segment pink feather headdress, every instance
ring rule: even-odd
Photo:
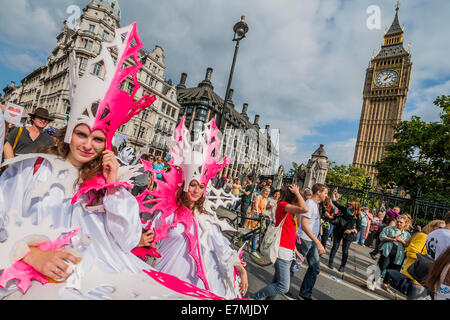
[[[155,94],[151,96],[145,95],[135,102],[135,96],[140,87],[137,77],[137,72],[143,66],[139,59],[138,55],[143,45],[137,31],[136,22],[126,27],[115,30],[115,39],[111,42],[103,42],[101,53],[94,59],[88,60],[86,71],[80,79],[75,51],[70,54],[69,65],[69,98],[71,109],[65,139],[65,143],[70,143],[73,131],[78,124],[87,124],[92,131],[100,129],[106,134],[106,149],[111,150],[113,137],[117,129],[143,110],[152,105],[156,98]],[[121,84],[127,79],[132,79],[134,88],[130,94],[120,89]],[[116,47],[117,59],[114,59],[110,52],[112,47]],[[90,72],[95,68],[97,75]],[[127,61],[132,63],[127,68]],[[97,109],[92,107],[98,103]]]
[[[187,192],[189,185],[192,180],[196,180],[200,183],[205,185],[205,193],[208,182],[221,170],[230,163],[232,159],[228,158],[220,159],[220,149],[221,145],[220,132],[214,120],[214,119],[205,124],[205,129],[197,134],[199,135],[191,142],[189,130],[184,125],[184,117],[182,117],[178,126],[175,130],[175,133],[167,142],[172,155],[171,164],[180,167],[182,172],[184,185],[184,191]]]
[[[106,136],[106,150],[112,150],[112,140],[117,129],[143,110],[151,106],[156,99],[155,95],[150,96],[144,95],[139,101],[135,97],[140,85],[137,79],[137,73],[143,66],[138,56],[143,44],[138,34],[136,22],[123,28],[116,29],[114,41],[110,42],[103,42],[101,53],[95,58],[88,61],[86,71],[83,76],[79,77],[78,65],[75,52],[71,53],[69,61],[69,98],[71,109],[65,139],[65,143],[70,143],[73,131],[79,124],[87,124],[91,130],[102,130]],[[99,175],[79,188],[72,200],[72,204],[76,202],[81,195],[96,190],[121,186],[128,188],[132,187],[129,183],[123,182],[107,185],[103,176]],[[119,88],[127,79],[133,82],[134,89],[129,93]],[[110,50],[115,47],[116,59],[112,56]],[[98,75],[90,73],[94,67]],[[91,194],[89,201],[91,203],[93,199]]]

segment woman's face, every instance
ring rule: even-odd
[[[275,192],[273,196],[273,199],[276,201],[278,201],[280,197],[280,192]]]
[[[266,190],[266,189],[262,191],[261,190],[261,194],[264,198],[268,198],[269,194],[270,194],[270,190]]]
[[[203,195],[204,193],[205,186],[204,184],[200,184],[197,180],[193,180],[190,184],[188,190],[187,194],[186,192],[187,200],[190,202],[194,203],[198,201]]]
[[[100,156],[105,149],[106,145],[106,135],[102,131],[98,130],[91,132],[90,128],[86,124],[81,124],[74,129],[70,145],[70,151],[68,156],[68,160],[73,164],[77,166],[80,166],[93,160]]]
[[[404,219],[397,219],[396,221],[396,225],[399,230],[401,230],[405,227],[406,223]]]

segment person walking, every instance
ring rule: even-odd
[[[340,204],[337,201],[340,196],[337,192],[332,195],[333,204],[338,208],[340,221],[335,226],[333,233],[333,245],[329,257],[328,266],[330,269],[334,269],[333,262],[341,241],[342,239],[342,257],[341,264],[339,268],[339,272],[344,272],[348,257],[348,250],[357,233],[358,226],[360,222],[359,216],[360,212],[360,204],[356,201],[351,201],[347,207]]]
[[[410,242],[408,246],[405,250],[406,259],[401,273],[408,277],[412,280],[411,286],[408,292],[407,296],[408,300],[414,300],[421,299],[427,296],[427,290],[419,283],[410,276],[407,270],[417,259],[417,254],[427,255],[426,243],[427,235],[434,231],[441,228],[445,228],[445,221],[441,220],[434,220],[426,225],[421,232],[419,232],[412,236]]]
[[[411,237],[410,233],[405,230],[408,221],[407,217],[401,215],[396,218],[396,226],[388,226],[380,233],[380,239],[383,243],[380,250],[381,254],[378,264],[382,275],[384,274],[383,287],[386,291],[390,291],[388,287],[389,279],[390,278],[389,273],[385,270],[392,269],[398,271],[400,271],[401,266],[405,257],[405,249],[408,245],[409,241]]]
[[[261,217],[262,213],[266,211],[266,207],[268,199],[270,192],[270,187],[265,187],[261,190],[261,194],[255,197],[255,200],[252,209],[248,215],[248,219],[245,224],[246,228],[254,230],[260,228],[260,225],[263,221],[260,222],[256,220],[249,220],[252,219],[257,219]],[[243,242],[252,239],[251,254],[258,259],[262,258],[256,251],[257,242],[259,238],[259,229],[255,233],[247,235],[248,236],[243,237],[241,241],[238,246],[241,247]]]
[[[241,185],[240,180],[239,178],[235,178],[234,183],[232,187],[232,193],[235,198],[235,202],[234,205],[232,205],[231,209],[236,211],[240,204],[240,193]]]
[[[395,226],[395,220],[397,216],[398,215],[392,215],[390,210],[385,213],[382,223],[377,232],[375,235],[375,248],[369,254],[373,260],[376,260],[376,256],[379,254],[380,250],[381,243],[380,236],[381,232],[383,231],[385,227],[390,226]]]
[[[360,214],[361,218],[360,227],[359,225],[358,232],[356,238],[355,243],[359,244],[364,247],[365,245],[365,236],[366,230],[368,223],[368,214],[367,214],[369,210],[367,207],[364,207]]]
[[[335,208],[331,201],[328,195],[324,202],[320,205],[322,221],[321,226],[321,242],[325,249],[326,248],[328,241],[329,236],[332,225],[331,222],[334,218],[334,210]]]
[[[373,218],[373,222],[371,223],[370,232],[366,241],[367,245],[368,246],[372,247],[375,239],[377,238],[379,234],[378,231],[380,228],[381,227],[384,216],[384,213],[381,211],[379,211],[376,217]]]
[[[244,189],[241,188],[242,195],[241,200],[241,221],[239,225],[241,227],[243,227],[246,220],[248,208],[249,208],[252,202],[252,198],[255,187],[254,186],[251,178],[247,178],[247,184]]]
[[[268,217],[269,221],[269,223],[274,224],[275,222],[277,205],[279,201],[281,194],[281,190],[275,190],[273,194],[268,200],[265,213],[262,214],[264,214]]]
[[[9,134],[4,145],[4,159],[11,159],[18,155],[32,153],[41,148],[46,148],[55,145],[55,140],[44,130],[53,119],[49,114],[48,110],[43,108],[37,108],[34,113],[30,113],[29,115],[32,125],[30,126],[14,128]]]
[[[299,298],[305,300],[311,300],[312,290],[315,284],[317,277],[320,272],[320,256],[327,252],[318,238],[320,227],[320,213],[318,203],[325,201],[328,194],[328,187],[322,184],[315,184],[312,188],[312,197],[306,201],[308,212],[300,216],[298,233],[301,240],[300,244],[296,243],[297,249],[307,260],[309,266],[304,277],[299,293]]]
[[[276,226],[279,226],[284,219],[282,227],[278,257],[274,264],[275,272],[272,283],[253,294],[253,299],[258,300],[274,300],[278,294],[285,294],[289,292],[291,275],[291,266],[295,261],[296,257],[300,258],[300,254],[296,247],[296,226],[294,216],[299,220],[301,215],[305,214],[308,210],[306,203],[301,195],[297,186],[293,185],[282,187],[280,201],[276,209]]]

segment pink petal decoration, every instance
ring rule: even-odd
[[[152,257],[161,258],[161,254],[159,253],[155,247],[151,247],[147,248],[136,248],[131,251],[132,253],[143,260],[146,260],[147,257]]]
[[[112,140],[117,129],[143,110],[151,106],[157,99],[155,95],[150,96],[145,95],[137,101],[135,101],[135,96],[137,92],[141,87],[137,78],[138,72],[143,66],[139,58],[139,52],[143,48],[143,44],[139,36],[136,23],[133,23],[130,30],[125,37],[126,44],[124,50],[118,52],[117,63],[114,70],[106,70],[106,72],[115,72],[105,94],[99,104],[91,130],[102,130],[106,136],[106,150],[112,150]],[[81,187],[73,198],[71,204],[73,205],[81,195],[92,190],[97,190],[122,186],[129,188],[133,187],[127,183],[106,184],[102,176],[98,176],[90,181],[88,181]],[[133,80],[134,88],[131,94],[119,89],[121,84],[130,76]],[[106,49],[114,45],[114,43],[103,43],[103,49],[101,54],[108,54]],[[136,64],[126,67],[126,61],[130,59]],[[91,194],[88,201],[91,205],[95,198]],[[117,32],[121,31],[117,28]]]
[[[172,290],[181,294],[187,295],[193,297],[205,300],[226,300],[225,298],[218,296],[211,292],[207,290],[199,288],[187,282],[183,281],[176,277],[171,275],[151,270],[142,270],[148,275],[159,283]]]
[[[34,279],[38,281],[43,285],[44,285],[50,282],[47,278],[40,273],[35,270],[34,268],[22,261],[19,261],[14,263],[11,267],[4,269],[0,277],[0,287],[5,288],[6,284],[11,280],[18,280],[17,286],[24,294],[31,285],[31,281]],[[76,228],[71,232],[63,235],[54,241],[46,241],[36,246],[41,250],[46,251],[55,250],[61,248],[66,245],[69,245],[72,237],[79,233],[80,228]]]
[[[79,188],[77,192],[72,199],[71,204],[76,203],[80,196],[93,190],[98,191],[102,189],[107,189],[119,187],[130,188],[134,188],[131,184],[124,182],[120,182],[112,183],[108,184],[102,174],[101,174],[96,177],[92,179],[87,181]],[[92,194],[89,194],[88,206],[92,204],[95,198]]]
[[[106,149],[111,150],[113,137],[117,129],[122,125],[126,123],[133,117],[146,108],[151,106],[156,99],[155,95],[150,96],[146,95],[137,101],[134,99],[137,92],[141,87],[137,78],[137,73],[143,66],[138,56],[139,52],[144,46],[139,36],[136,23],[133,23],[131,31],[126,38],[126,48],[122,55],[117,58],[117,64],[114,76],[104,98],[99,105],[92,131],[99,129],[103,131],[106,135]],[[134,88],[131,94],[119,89],[122,82],[130,76],[133,78]],[[126,61],[132,57],[136,65],[124,68]],[[110,112],[103,118],[103,115],[105,110]]]

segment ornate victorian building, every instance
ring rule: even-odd
[[[398,15],[399,7],[397,6],[394,20],[390,28],[386,31],[380,52],[371,59],[370,65],[366,72],[363,103],[358,134],[353,162],[353,166],[364,168],[372,175],[372,182],[376,183],[376,170],[371,166],[383,158],[386,145],[394,142],[394,133],[393,126],[401,122],[402,114],[407,98],[409,87],[412,67],[411,56],[403,47],[404,35],[403,29],[400,25]]]
[[[248,116],[248,104],[244,103],[242,112],[237,111],[232,100],[233,94],[233,89],[230,89],[229,98],[225,114],[224,137],[222,148],[222,154],[233,159],[232,163],[223,170],[220,175],[235,178],[235,177],[269,175],[275,174],[279,166],[278,159],[278,147],[276,143],[277,138],[272,135],[269,124],[262,131],[259,122],[260,116],[256,115],[252,123]],[[219,95],[214,92],[214,88],[211,81],[213,70],[212,68],[207,68],[205,79],[199,83],[197,87],[190,88],[186,88],[187,73],[182,73],[180,82],[177,86],[177,93],[178,101],[181,106],[180,113],[180,117],[185,115],[185,123],[194,136],[197,130],[201,130],[204,123],[208,122],[213,118],[217,120],[218,115],[222,109],[224,101]]]
[[[91,70],[87,70],[87,61],[97,56],[100,52],[102,42],[113,41],[115,29],[120,27],[121,11],[117,0],[92,0],[83,10],[78,27],[74,30],[70,29],[65,21],[61,32],[57,37],[57,42],[56,46],[47,60],[46,65],[38,68],[23,79],[21,86],[9,85],[4,89],[6,102],[11,102],[25,107],[24,121],[27,114],[39,107],[47,108],[52,116],[56,119],[52,126],[61,127],[65,125],[70,108],[68,101],[69,79],[68,69],[69,63],[68,55],[71,51],[75,51],[79,62],[80,75],[87,72],[102,76],[104,66],[100,64],[95,64]],[[171,135],[177,120],[180,106],[177,101],[175,86],[165,81],[164,77],[165,65],[163,48],[156,46],[152,51],[140,50],[140,57],[143,67],[138,74],[138,80],[141,87],[134,98],[139,99],[145,94],[155,94],[158,98],[151,108],[146,109],[118,130],[128,138],[129,144],[139,149],[149,146],[149,153],[156,155],[164,155],[167,150],[164,142],[166,136]],[[133,91],[133,81],[122,82],[120,89],[129,92]],[[112,49],[111,54],[114,58],[116,53]],[[129,65],[135,64],[129,61]]]

